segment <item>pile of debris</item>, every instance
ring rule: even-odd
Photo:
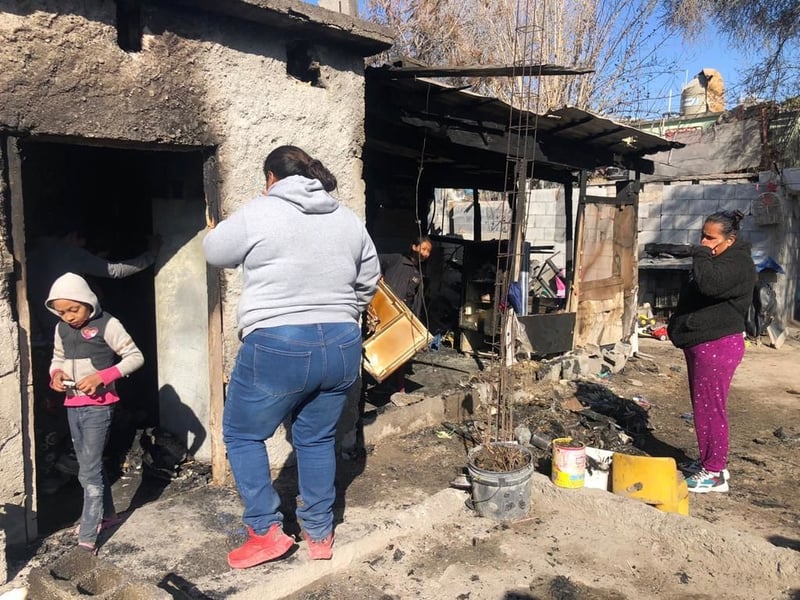
[[[173,482],[178,481],[189,484],[206,483],[210,480],[210,466],[202,463],[196,462],[189,452],[187,446],[176,436],[167,430],[157,427],[151,427],[139,431],[133,444],[126,456],[123,466],[123,472],[134,472],[141,471],[142,476],[166,482]]]
[[[619,342],[608,348],[592,344],[588,344],[571,352],[552,358],[540,361],[538,365],[536,379],[542,381],[557,382],[561,380],[577,380],[594,377],[602,379],[622,371],[625,367],[632,352],[631,344],[623,342]]]
[[[540,451],[541,456],[549,454],[553,438],[569,438],[582,442],[587,446],[626,454],[645,455],[643,449],[650,434],[648,406],[641,398],[626,398],[619,396],[603,384],[587,380],[561,380],[556,384],[540,381],[525,385],[515,385],[507,400],[514,426],[513,434],[517,441]],[[468,421],[459,424],[445,423],[444,427],[476,445],[483,441],[503,438],[494,429],[493,417]],[[469,382],[480,402],[475,414],[496,415],[497,385],[491,381],[490,373],[480,373]]]

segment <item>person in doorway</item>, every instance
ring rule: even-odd
[[[54,493],[77,473],[77,458],[69,445],[67,437],[68,429],[61,399],[50,391],[48,367],[53,351],[53,331],[60,320],[45,306],[48,292],[54,281],[67,272],[89,277],[120,279],[140,273],[154,264],[161,242],[159,236],[148,236],[146,251],[127,260],[111,261],[89,251],[82,225],[75,218],[60,218],[49,228],[53,233],[36,237],[27,254],[27,291],[30,309],[31,360],[35,394],[39,491],[45,495]]]
[[[692,268],[688,282],[681,291],[677,307],[668,324],[668,335],[673,344],[683,350],[686,361],[695,428],[699,451],[699,460],[684,466],[690,493],[725,492],[729,490],[727,464],[729,445],[729,427],[727,413],[728,393],[734,373],[743,358],[745,321],[747,311],[752,301],[756,273],[750,252],[750,245],[739,237],[740,223],[744,216],[740,211],[716,212],[705,219],[699,246],[692,248]]]
[[[280,499],[271,482],[269,459],[265,443],[288,416],[291,422],[291,439],[297,458],[299,497],[296,511],[311,560],[332,558],[336,427],[350,388],[358,383],[362,350],[359,320],[376,291],[380,273],[376,249],[361,220],[329,193],[337,187],[336,179],[324,165],[296,146],[281,146],[269,153],[263,165],[266,189],[216,226],[209,218],[210,230],[203,241],[207,262],[221,268],[243,268],[243,287],[238,308],[238,333],[242,341],[227,389],[223,418],[223,436],[234,478],[244,506],[243,519],[249,535],[245,543],[227,554],[231,568],[248,568],[283,556],[294,546],[294,540],[284,533]]]
[[[83,506],[78,533],[78,546],[96,555],[98,535],[102,529],[117,524],[120,520],[115,510],[109,481],[103,466],[103,451],[107,441],[115,405],[119,400],[114,383],[117,379],[127,376],[142,366],[144,360],[141,352],[118,319],[102,310],[96,296],[82,277],[73,273],[65,273],[52,284],[45,306],[60,319],[55,331],[53,355],[50,367],[50,387],[57,392],[64,393],[69,427],[79,466],[78,478],[83,488]]]
[[[86,237],[79,224],[59,224],[58,233],[37,237],[27,255],[27,287],[31,312],[31,338],[33,347],[52,346],[51,333],[58,321],[44,306],[44,301],[51,286],[56,279],[68,271],[83,276],[116,279],[126,278],[141,272],[153,265],[161,245],[159,236],[148,236],[146,250],[132,258],[120,261],[110,261],[88,250]]]
[[[423,264],[429,259],[432,249],[432,240],[427,236],[419,236],[412,241],[407,252],[400,254],[389,254],[381,256],[381,264],[384,280],[391,290],[404,302],[417,318],[422,319],[424,287],[424,277]],[[403,364],[389,377],[395,391],[401,393],[405,393],[407,364]]]

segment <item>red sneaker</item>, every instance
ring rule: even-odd
[[[294,539],[286,535],[283,531],[280,523],[274,523],[264,535],[258,535],[248,526],[248,539],[244,544],[228,553],[228,563],[232,568],[241,569],[248,568],[281,557],[289,551],[294,544]]]
[[[303,532],[303,536],[307,544],[309,555],[312,560],[328,560],[332,558],[332,547],[334,540],[333,532],[321,540],[313,540],[307,533]]]

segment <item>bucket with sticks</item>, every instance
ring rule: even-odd
[[[491,442],[491,443],[474,447],[468,453],[467,468],[472,486],[472,506],[479,515],[501,521],[512,521],[525,518],[530,510],[531,488],[531,479],[534,468],[532,452],[524,446],[511,442]]]

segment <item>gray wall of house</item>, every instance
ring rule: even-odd
[[[795,309],[798,272],[800,268],[798,254],[800,239],[800,198],[781,183],[780,177],[768,172],[761,172],[757,183],[745,180],[721,182],[710,181],[699,183],[675,183],[668,185],[661,183],[646,183],[639,203],[639,256],[645,256],[644,245],[651,242],[687,244],[698,243],[705,217],[719,210],[740,210],[747,216],[742,223],[741,237],[752,244],[754,261],[758,262],[770,256],[785,269],[786,274],[775,277],[771,284],[776,293],[781,317],[785,323],[792,319]],[[768,190],[771,181],[775,186],[775,193],[781,204],[780,222],[771,224],[758,224],[757,218],[759,198]]]
[[[219,166],[222,212],[227,215],[263,189],[262,161],[271,148],[283,144],[297,144],[322,161],[337,176],[341,201],[363,216],[364,204],[361,157],[364,109],[363,58],[354,51],[326,46],[315,47],[322,86],[312,86],[286,74],[286,46],[290,38],[284,32],[234,20],[150,4],[143,7],[144,33],[140,52],[127,52],[118,47],[114,3],[95,1],[34,1],[0,0],[0,94],[0,131],[64,137],[75,143],[104,140],[143,143],[152,149],[162,145],[215,147]],[[0,375],[0,502],[5,508],[4,520],[12,522],[25,501],[19,361],[13,275],[0,283]],[[241,290],[240,272],[230,269],[223,274],[223,308],[225,371],[230,372],[238,346],[235,310]],[[288,457],[288,446],[271,453],[275,469]],[[6,527],[9,543],[24,542],[24,531]],[[0,189],[1,213],[7,213],[9,198],[5,185]],[[3,249],[8,251],[9,227],[2,227]]]

